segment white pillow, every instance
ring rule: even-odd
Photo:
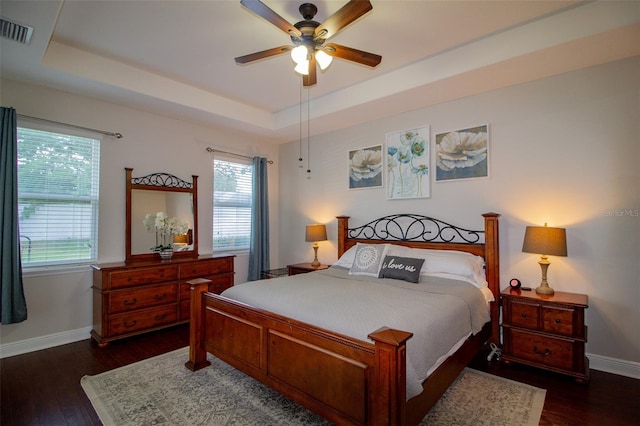
[[[343,254],[337,261],[332,264],[332,266],[337,266],[347,268],[351,268],[352,265],[355,258],[355,254],[357,249],[357,245],[354,245],[346,251]]]
[[[484,258],[465,252],[450,250],[441,250],[419,249],[395,245],[391,245],[388,251],[387,255],[400,255],[408,257],[426,259],[421,269],[421,275],[430,275],[463,280],[471,283],[477,287],[482,287],[487,286],[484,270]]]
[[[365,244],[357,243],[354,260],[349,272],[352,275],[361,275],[378,277],[380,270],[387,248],[387,244]]]

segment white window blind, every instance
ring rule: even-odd
[[[213,251],[248,249],[251,230],[252,182],[253,168],[249,160],[244,162],[215,159],[214,164],[213,224]]]
[[[18,206],[22,263],[24,268],[95,262],[97,258],[97,234],[99,187],[100,140],[65,133],[18,126]]]

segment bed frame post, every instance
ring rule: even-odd
[[[340,258],[344,253],[346,251],[345,242],[348,236],[347,234],[348,228],[349,216],[337,216],[338,222],[338,258]]]
[[[384,327],[370,334],[369,338],[374,341],[375,351],[375,367],[369,392],[370,397],[368,415],[371,425],[404,425],[406,393],[406,341],[414,335],[412,333],[391,329]]]
[[[203,335],[205,331],[204,312],[202,301],[202,297],[203,293],[207,292],[211,281],[207,279],[199,278],[187,281],[190,286],[190,306],[191,304],[190,317],[189,348],[189,361],[184,364],[190,371],[195,371],[210,365],[210,363],[207,359],[207,353],[203,343],[204,342]]]
[[[486,278],[490,289],[494,295],[496,300],[490,304],[492,322],[491,327],[491,335],[488,342],[500,344],[499,331],[499,305],[500,283],[499,246],[499,234],[498,219],[500,215],[496,213],[485,213],[483,215],[485,222],[485,250]]]

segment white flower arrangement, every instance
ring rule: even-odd
[[[150,213],[145,216],[143,223],[147,231],[155,230],[156,245],[150,249],[154,252],[160,252],[170,250],[172,250],[173,235],[182,235],[188,232],[189,225],[186,221],[180,220],[175,217],[169,218],[165,212],[158,212],[155,215]]]

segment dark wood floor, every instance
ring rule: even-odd
[[[188,345],[188,326],[181,326],[113,343],[105,349],[99,349],[94,342],[88,340],[0,360],[1,389],[1,411],[0,424],[5,426],[18,425],[100,425],[99,420],[80,386],[80,378],[85,375],[93,375]],[[505,366],[496,362],[488,363],[485,354],[478,355],[470,367],[546,389],[548,389],[540,425],[637,425],[640,419],[640,381],[593,370],[589,385],[579,385],[570,378],[523,366]]]

